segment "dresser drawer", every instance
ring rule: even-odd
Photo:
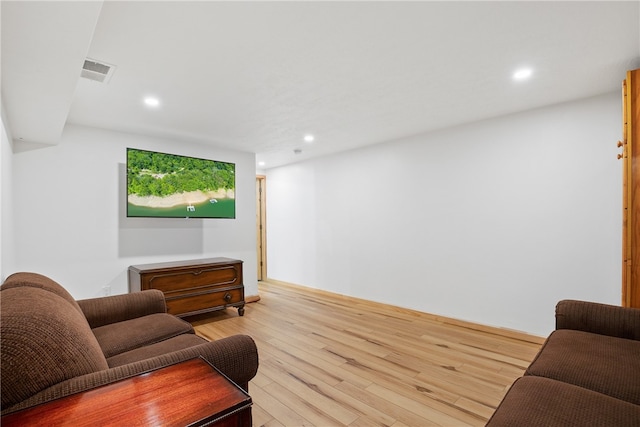
[[[231,286],[239,284],[239,277],[237,269],[233,266],[213,266],[182,271],[162,272],[148,274],[144,279],[148,284],[148,289],[157,289],[162,291],[166,294],[183,291],[189,291],[202,288]]]
[[[244,288],[236,288],[223,291],[191,295],[184,295],[174,298],[167,296],[166,300],[168,312],[175,315],[190,315],[210,311],[210,307],[223,307],[240,305],[244,305]]]

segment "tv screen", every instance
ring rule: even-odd
[[[235,164],[217,161],[131,148],[127,148],[127,217],[202,218],[235,218]]]

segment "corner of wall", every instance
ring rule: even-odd
[[[0,188],[0,280],[4,280],[6,273],[14,264],[13,248],[12,217],[12,185],[13,143],[3,102],[0,98]]]
[[[13,145],[13,139],[11,131],[7,123],[9,123],[3,98],[0,97],[0,118],[2,123],[3,137],[6,135],[7,140],[12,152],[14,148]]]

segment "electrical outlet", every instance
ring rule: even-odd
[[[106,285],[102,287],[103,295],[105,296],[109,296],[111,293],[111,287],[110,285]]]

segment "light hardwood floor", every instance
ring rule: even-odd
[[[245,316],[239,317],[235,308],[189,319],[200,336],[213,340],[238,333],[252,335],[258,347],[260,362],[258,374],[250,383],[249,392],[253,400],[253,421],[255,426],[480,426],[484,425],[514,380],[520,376],[538,351],[542,339],[514,333],[494,334],[489,328],[474,330],[462,322],[448,322],[436,316],[275,282],[259,282],[260,301],[246,305]]]

